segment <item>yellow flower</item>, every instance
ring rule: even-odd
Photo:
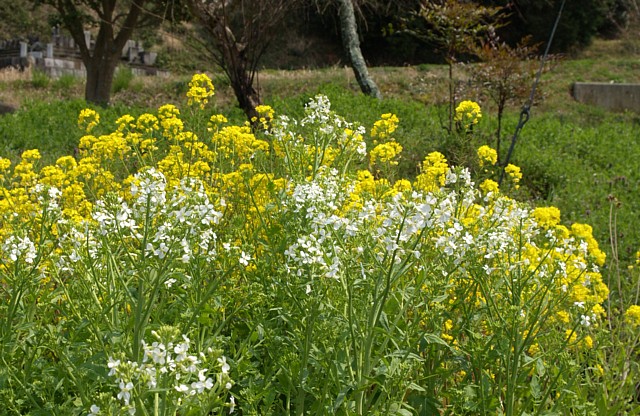
[[[26,162],[35,162],[35,161],[40,159],[41,157],[39,150],[35,149],[30,149],[32,150],[27,150],[22,153],[21,156],[22,160]]]
[[[412,188],[411,182],[405,179],[400,179],[394,183],[394,188],[397,192],[401,192],[410,191]]]
[[[604,375],[604,371],[603,367],[599,364],[596,364],[594,368],[600,376],[602,376]]]
[[[495,193],[494,194],[499,192],[499,187],[498,183],[490,179],[487,179],[483,181],[483,183],[478,187],[486,194],[491,193]]]
[[[414,187],[425,192],[432,192],[437,190],[441,187],[445,185],[446,179],[446,175],[449,170],[446,158],[439,152],[431,152],[425,159],[422,165],[421,174],[417,176],[414,185]]]
[[[65,174],[60,167],[56,166],[44,166],[40,172],[41,176],[40,183],[47,185],[54,186],[59,188],[63,186],[66,177]]]
[[[480,106],[476,102],[467,100],[460,103],[456,109],[454,119],[456,122],[461,123],[465,130],[471,126],[477,124],[479,120],[482,116]]]
[[[262,116],[269,118],[273,118],[274,112],[273,108],[271,106],[267,105],[259,105],[255,107],[256,112],[257,112]]]
[[[374,165],[378,163],[389,163],[389,165],[393,166],[398,164],[398,162],[393,160],[403,149],[401,145],[394,141],[389,141],[389,142],[377,145],[370,153],[371,164]]]
[[[518,184],[522,178],[521,168],[512,164],[508,164],[505,168],[505,173],[510,177],[515,186],[517,190],[519,186]]]
[[[395,114],[387,113],[382,115],[380,120],[376,121],[371,131],[371,136],[383,140],[389,137],[396,129],[399,122],[398,118]]]
[[[599,304],[596,304],[592,307],[591,312],[598,317],[603,317],[607,314],[606,313],[603,307]]]
[[[636,305],[633,305],[629,307],[625,313],[624,318],[626,323],[635,328],[640,326],[640,306]]]
[[[210,78],[205,74],[195,74],[189,84],[189,89],[187,93],[188,101],[188,105],[198,104],[202,110],[208,102],[208,99],[214,95],[214,87]]]
[[[477,149],[477,154],[479,161],[480,168],[488,165],[494,166],[497,162],[497,154],[496,150],[486,145],[484,145]],[[511,166],[513,165],[508,165]]]
[[[0,157],[0,172],[2,172],[8,170],[11,165],[11,161],[9,159]]]
[[[269,121],[273,119],[274,113],[273,108],[267,105],[259,105],[254,108],[260,117],[253,117],[252,122],[259,121],[264,129],[268,129],[269,125],[268,126]]]
[[[246,159],[250,159],[256,152],[261,151],[267,153],[269,150],[269,145],[265,140],[256,139],[249,126],[225,126],[213,135],[212,141],[215,151],[222,155],[226,158],[230,158],[234,157],[240,160]]]
[[[169,117],[171,118],[166,118],[162,119],[161,123],[163,130],[163,136],[167,138],[175,138],[184,130],[184,125],[182,121],[178,118],[174,117]]]
[[[218,131],[220,125],[228,122],[227,118],[224,115],[218,114],[211,116],[209,121],[208,124],[208,130],[209,132],[213,132]]]
[[[135,121],[134,117],[128,114],[126,114],[116,119],[116,123],[118,126],[117,130],[121,132],[128,129],[136,127],[135,126],[134,121]]]
[[[587,335],[582,341],[585,348],[590,349],[594,348],[593,347],[593,339],[590,337],[592,336]]]
[[[575,223],[571,226],[571,230],[574,235],[586,241],[588,247],[588,251],[591,256],[593,256],[596,263],[601,266],[605,264],[606,258],[606,254],[599,249],[598,243],[595,239],[592,234],[592,227],[586,224]]]
[[[539,225],[546,227],[553,227],[560,223],[560,210],[555,207],[539,207],[533,211],[532,215]]]
[[[80,113],[78,119],[78,128],[88,133],[96,126],[99,124],[100,119],[99,114],[95,111],[91,109],[85,108]]]
[[[556,315],[557,319],[561,322],[565,323],[569,323],[570,321],[570,316],[568,312],[566,311],[558,311]]]
[[[449,334],[453,328],[453,324],[452,320],[448,319],[450,320],[445,321],[443,325],[443,331],[441,335],[441,338],[445,341],[450,343],[455,339]]]
[[[160,120],[164,120],[168,118],[175,118],[179,116],[180,112],[178,108],[171,104],[166,104],[158,108],[158,117]]]
[[[137,130],[142,133],[151,133],[155,130],[159,130],[158,120],[153,114],[146,113],[139,116],[136,123]]]

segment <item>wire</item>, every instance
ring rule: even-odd
[[[565,4],[566,0],[563,0],[549,38],[547,44],[541,63],[531,90],[529,98],[521,110],[519,120],[514,132],[505,162],[504,162],[500,178],[498,184],[501,185],[505,175],[505,169],[509,162],[513,152],[519,133],[530,118],[530,112],[534,99],[536,90],[549,53],[550,48],[558,26]]]

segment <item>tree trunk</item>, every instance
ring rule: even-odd
[[[229,78],[236,97],[238,101],[238,105],[245,113],[249,121],[253,123],[254,117],[258,117],[256,107],[262,103],[258,93],[254,88],[250,76],[246,71],[242,70],[242,71]]]
[[[106,106],[110,103],[111,90],[115,71],[119,61],[119,57],[110,55],[108,56],[98,56],[86,61],[85,66],[87,74],[85,93],[85,100],[102,106]]]
[[[219,19],[216,23],[211,32],[216,43],[221,55],[220,64],[227,74],[237,99],[238,105],[245,113],[249,121],[253,123],[253,119],[259,115],[254,108],[262,103],[259,94],[253,86],[253,74],[248,70],[249,64],[241,45],[236,40],[231,29],[226,24],[224,19]]]
[[[361,51],[356,22],[354,8],[352,0],[339,0],[339,12],[341,33],[344,49],[348,56],[357,81],[363,93],[374,97],[378,99],[382,98],[378,87],[370,76],[363,56]]]
[[[143,11],[143,7],[148,0],[139,0],[131,1],[125,14],[117,14],[118,0],[100,0],[102,1],[83,2],[100,17],[99,27],[93,50],[85,41],[84,28],[84,21],[78,5],[72,1],[59,1],[52,3],[61,16],[65,26],[69,31],[79,48],[82,61],[85,66],[87,73],[85,96],[86,101],[95,103],[105,106],[109,103],[114,74],[120,59],[122,49],[130,38],[135,27],[139,24]]]

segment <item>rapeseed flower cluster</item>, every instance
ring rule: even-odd
[[[461,125],[464,130],[468,130],[470,128],[474,125],[477,124],[482,116],[481,109],[478,103],[471,101],[467,100],[462,102],[456,107],[455,111],[454,120]]]
[[[632,305],[626,310],[625,315],[625,322],[631,326],[635,328],[636,328],[640,327],[640,306],[636,305]]]
[[[383,164],[387,164],[390,166],[397,166],[399,161],[395,160],[402,150],[402,146],[394,141],[389,142],[377,145],[370,153],[370,161],[372,165]]]
[[[496,150],[486,145],[480,146],[477,151],[477,154],[480,167],[489,166],[493,166],[497,163],[498,157]]]
[[[519,187],[519,183],[522,178],[521,168],[512,164],[508,164],[505,168],[505,172],[511,180],[517,190]]]
[[[554,207],[541,207],[535,209],[532,214],[533,216],[540,225],[547,228],[552,228],[556,226],[560,223],[560,212],[558,208]]]
[[[425,192],[433,192],[439,189],[445,185],[447,176],[450,170],[446,158],[439,152],[431,152],[423,161],[421,168],[421,173],[417,176],[414,184],[415,188]]]
[[[480,184],[480,188],[485,194],[490,195],[498,193],[499,189],[499,186],[497,182],[491,179],[486,179]]]
[[[99,124],[100,118],[98,113],[94,110],[86,108],[81,111],[79,115],[78,122],[78,128],[88,133],[95,127]]]
[[[381,116],[380,120],[375,122],[371,131],[371,137],[377,140],[383,141],[391,137],[397,128],[399,121],[398,117],[394,114],[390,113],[386,113]]]
[[[251,121],[254,123],[259,123],[261,127],[265,130],[269,128],[269,122],[274,116],[275,112],[271,106],[265,105],[258,105],[254,110],[258,113],[258,117],[253,117]]]
[[[382,115],[380,119],[374,123],[371,133],[375,147],[371,151],[369,155],[371,168],[375,166],[378,170],[383,169],[388,172],[390,168],[398,165],[397,157],[401,153],[403,149],[401,145],[390,135],[396,130],[399,119],[395,114],[388,113]]]
[[[208,102],[209,98],[214,95],[214,88],[213,84],[208,76],[204,74],[195,74],[189,84],[189,90],[187,91],[188,103],[190,105],[197,104],[202,110]]]
[[[395,382],[402,386],[394,400],[402,401],[410,389],[406,375],[420,373],[424,361],[438,369],[432,376],[447,378],[456,390],[475,389],[480,380],[502,396],[511,369],[504,368],[505,357],[516,356],[528,378],[532,360],[548,366],[565,350],[567,367],[575,361],[570,356],[594,348],[596,329],[601,326],[608,289],[599,271],[606,259],[587,224],[562,225],[560,211],[553,207],[531,209],[503,194],[492,178],[475,185],[469,170],[451,166],[441,152],[427,154],[414,181],[393,178],[392,168],[402,148],[392,137],[399,121],[394,114],[383,114],[369,133],[377,144],[368,152],[365,128],[336,115],[323,95],[311,99],[300,121],[276,114],[269,106],[257,109],[263,129],[231,125],[223,115],[211,115],[204,131],[193,131],[174,105],[164,105],[154,114],[120,117],[109,134],[91,134],[99,119],[98,113],[82,112],[78,121],[82,131],[78,157],[64,156],[51,166],[38,167],[40,152],[28,149],[15,166],[0,157],[0,264],[3,270],[24,268],[43,282],[33,299],[55,291],[57,298],[41,304],[59,307],[62,325],[78,310],[96,315],[97,338],[92,343],[106,349],[86,360],[105,357],[103,372],[108,375],[90,388],[105,390],[95,401],[82,403],[93,414],[112,408],[132,414],[161,390],[180,404],[212,397],[233,409],[231,366],[221,351],[205,348],[210,330],[238,324],[223,337],[226,341],[249,331],[246,342],[257,342],[255,351],[237,359],[246,370],[233,378],[277,373],[254,364],[264,342],[288,360],[296,360],[300,342],[285,355],[286,339],[298,321],[309,325],[311,317],[326,329],[324,335],[340,334],[325,351],[346,350],[350,358],[358,356],[361,341],[342,341],[371,324],[372,343],[395,325],[416,322],[416,328],[404,328],[403,339],[374,346],[384,353],[379,361],[350,359],[346,366],[372,361],[371,369],[346,372],[350,385],[366,392],[364,382],[400,351],[409,351]],[[214,92],[210,79],[199,73],[190,83],[189,103],[203,107]],[[469,127],[482,117],[476,103],[463,102],[459,107],[460,122]],[[497,163],[497,152],[485,145],[478,150],[479,165],[489,168]],[[631,306],[624,315],[631,326],[640,326],[640,308]],[[314,365],[300,369],[311,380],[325,361],[314,356]],[[518,168],[510,164],[505,171],[516,185],[523,176]],[[125,330],[106,327],[132,319],[140,319]],[[268,304],[278,294],[292,297],[281,305]],[[254,308],[269,318],[248,323]],[[277,338],[260,326],[280,324]],[[74,289],[80,306],[66,309]],[[130,339],[128,333],[145,325],[150,329]],[[310,325],[302,332],[311,340],[316,333]],[[482,351],[482,367],[473,358],[476,351]],[[299,309],[310,315],[288,319]],[[363,319],[355,311],[359,308],[368,311]],[[121,338],[131,345],[119,348]],[[350,389],[336,388],[335,396]],[[332,363],[340,356],[323,357]],[[303,376],[287,374],[289,381]],[[227,316],[226,308],[237,308]]]

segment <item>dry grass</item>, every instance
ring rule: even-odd
[[[11,107],[18,108],[24,98],[22,93],[18,93],[18,90],[21,90],[20,84],[25,84],[30,81],[32,77],[31,68],[28,68],[22,71],[12,67],[0,69],[0,103],[7,105]]]
[[[28,67],[24,70],[20,70],[16,68],[12,67],[8,67],[0,70],[0,83],[9,83],[17,81],[27,81],[31,80],[32,72],[30,67]]]

